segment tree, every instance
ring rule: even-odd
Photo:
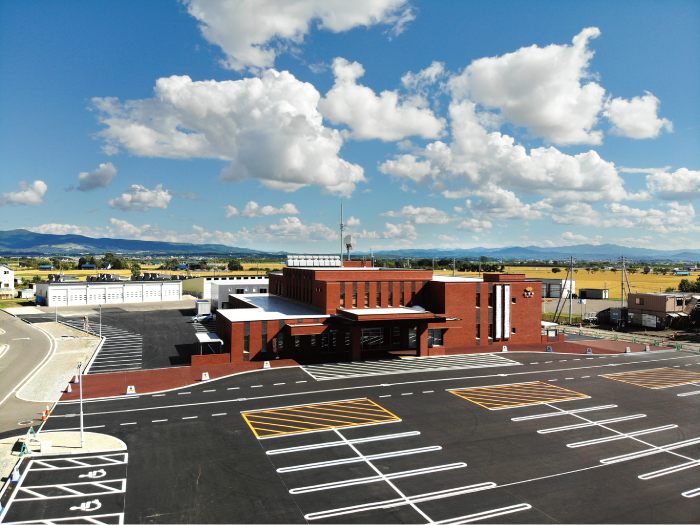
[[[78,269],[82,269],[82,266],[86,264],[87,264],[87,259],[84,257],[80,257],[78,261]]]
[[[560,273],[561,271],[561,269],[557,267],[554,267],[551,269],[552,273]]]
[[[243,271],[243,267],[240,262],[240,261],[233,259],[228,262],[228,263],[227,267],[229,271]]]
[[[670,293],[675,291],[675,287],[667,287],[665,290],[666,293]]]
[[[692,282],[688,279],[682,279],[679,284],[678,289],[681,292],[700,292],[700,278],[699,276],[696,282]]]
[[[141,265],[136,262],[135,262],[131,264],[131,273],[133,277],[137,277],[141,275]]]
[[[480,256],[479,261],[482,263],[488,262],[489,260],[490,259],[486,256]]]

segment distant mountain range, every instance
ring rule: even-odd
[[[137,256],[215,256],[236,258],[267,257],[283,257],[287,252],[267,252],[216,244],[197,244],[103,238],[96,239],[80,235],[63,235],[35,233],[24,229],[0,231],[0,255],[54,256],[58,255],[71,256],[111,252]],[[536,246],[497,248],[477,248],[451,250],[413,249],[374,252],[375,257],[390,258],[468,258],[477,259],[481,256],[487,256],[491,260],[557,260],[560,265],[571,256],[579,260],[610,261],[622,255],[633,261],[683,262],[696,263],[700,261],[700,250],[667,251],[644,248],[631,248],[610,244],[596,245],[582,244],[580,245],[545,248]],[[353,252],[354,257],[368,256],[370,252]]]

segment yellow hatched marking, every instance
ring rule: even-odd
[[[588,398],[589,396],[571,390],[546,383],[538,382],[514,385],[502,385],[449,391],[462,398],[491,410],[538,404],[549,402]]]
[[[242,413],[243,417],[256,436],[261,438],[289,434],[294,434],[336,428],[341,428],[401,420],[397,416],[372,401],[368,400],[363,400],[314,404],[301,406]]]
[[[636,385],[646,388],[653,389],[668,387],[700,382],[700,373],[693,372],[671,368],[661,368],[663,369],[650,370],[635,372],[630,372],[603,376],[605,378]]]

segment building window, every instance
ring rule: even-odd
[[[490,291],[488,298],[488,303],[490,307],[493,307],[494,305],[494,294],[491,292]]]
[[[316,335],[310,335],[310,345],[315,347],[316,345]]]
[[[383,328],[378,327],[376,328],[362,329],[361,334],[361,338],[362,348],[365,349],[380,348],[383,344]]]
[[[344,283],[341,283],[340,300],[340,308],[345,308],[345,288]]]
[[[393,282],[389,282],[388,284],[389,288],[388,305],[389,307],[393,307],[393,292],[394,284]]]
[[[300,337],[298,336],[294,336],[294,344],[295,348],[299,348],[300,346]]]
[[[481,299],[481,295],[480,293],[476,293],[476,307],[479,308],[480,306]]]
[[[244,338],[244,345],[243,349],[244,353],[248,353],[250,350],[249,351],[250,345],[250,337],[249,335],[245,335]]]
[[[266,293],[269,291],[265,288],[260,288],[259,291],[259,293]]]
[[[376,306],[377,308],[381,308],[381,282],[377,282],[376,284],[377,288],[376,295]]]
[[[357,293],[353,293],[352,300],[352,308],[356,308],[357,306]]]
[[[236,294],[243,294],[245,293],[245,289],[238,289],[238,287],[236,290]]]
[[[511,330],[512,334],[516,334],[516,328],[514,327],[513,326]]]
[[[491,338],[493,337],[493,324],[489,324],[488,337]]]
[[[283,334],[279,333],[277,337],[277,348],[278,352],[283,350],[284,348],[284,338]]]
[[[369,308],[369,304],[370,300],[369,296],[370,288],[370,283],[366,281],[365,286],[365,291],[364,304],[365,308]]]
[[[478,323],[476,326],[476,338],[479,339],[480,339],[481,334],[480,333],[480,326]]]
[[[443,346],[443,329],[428,329],[428,347]]]
[[[638,297],[636,298],[635,299],[635,304],[638,305],[644,305],[644,298]]]
[[[392,328],[392,337],[391,346],[394,348],[399,348],[401,345],[401,330],[399,326],[395,326],[393,327]]]

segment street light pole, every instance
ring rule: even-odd
[[[80,394],[80,434],[81,448],[84,448],[84,434],[83,411],[83,391],[82,387],[83,383],[82,372],[82,360],[78,365],[79,388]]]
[[[99,306],[99,335],[101,339],[101,303]],[[161,294],[162,296],[162,293]]]

